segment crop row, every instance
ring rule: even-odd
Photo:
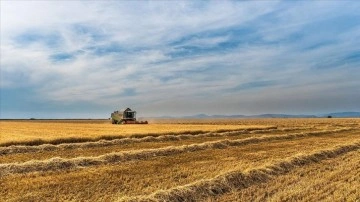
[[[10,163],[0,164],[0,176],[16,173],[25,173],[37,171],[44,171],[70,169],[99,165],[110,164],[134,160],[143,160],[159,156],[167,156],[174,155],[186,152],[194,152],[209,149],[224,149],[230,147],[239,146],[264,142],[278,140],[287,140],[311,136],[316,136],[343,132],[352,130],[354,129],[349,128],[347,129],[340,129],[328,131],[320,131],[304,133],[297,133],[285,135],[278,135],[258,137],[254,137],[236,140],[224,140],[208,142],[197,144],[178,146],[169,146],[164,148],[150,149],[127,151],[107,154],[95,157],[79,157],[70,159],[56,158],[40,161],[36,160],[22,163]]]
[[[187,185],[173,188],[166,190],[162,190],[146,196],[134,197],[121,197],[118,201],[172,201],[176,202],[187,201],[193,201],[207,198],[210,196],[214,196],[226,193],[235,190],[246,188],[254,184],[266,182],[275,176],[283,175],[298,167],[308,166],[310,164],[317,163],[323,160],[337,157],[346,153],[360,149],[360,142],[355,142],[353,143],[339,146],[331,149],[323,150],[310,154],[298,156],[294,156],[274,164],[265,166],[262,168],[257,168],[244,172],[240,170],[236,171],[232,171],[215,177],[212,179],[198,181]]]

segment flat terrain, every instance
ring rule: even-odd
[[[149,124],[140,125],[136,124],[130,125],[117,125],[111,124],[110,120],[31,120],[19,120],[15,121],[0,121],[0,145],[23,144],[29,144],[38,141],[42,141],[45,143],[61,143],[67,139],[70,142],[76,138],[79,142],[81,138],[87,141],[93,140],[118,138],[119,136],[128,137],[126,136],[145,135],[158,135],[174,133],[201,132],[208,132],[222,130],[236,130],[255,127],[269,127],[266,125],[246,126],[242,125],[226,124],[219,125],[207,123],[190,123],[185,126],[182,124],[171,124],[167,123]]]
[[[108,120],[78,121],[0,121],[0,201],[195,201],[360,201],[360,119],[322,119],[218,119],[158,120],[146,125],[112,125]]]

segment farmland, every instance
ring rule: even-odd
[[[319,119],[214,119],[155,120],[148,125],[112,125],[109,120],[72,120],[52,121],[48,120],[8,121],[0,121],[0,193],[1,201],[190,201],[360,201],[360,119]]]

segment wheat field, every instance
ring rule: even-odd
[[[0,121],[0,201],[360,201],[360,119],[203,119],[153,120],[147,125],[112,125],[109,120],[55,120]]]

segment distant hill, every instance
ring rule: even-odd
[[[240,115],[210,115],[202,114],[198,114],[196,115],[188,116],[184,116],[180,118],[244,118],[248,116]]]
[[[297,115],[281,114],[263,114],[259,115],[250,116],[248,117],[261,118],[317,118],[317,116],[313,115]]]
[[[152,117],[155,118],[178,118],[195,119],[216,118],[317,118],[326,117],[330,116],[334,118],[360,118],[360,112],[336,112],[338,113],[333,113],[318,115],[309,115],[297,114],[293,115],[289,114],[270,114],[250,115],[215,115],[199,114],[188,116],[174,117],[170,116]]]
[[[335,118],[337,117],[340,118],[345,118],[349,117],[354,118],[360,117],[360,112],[339,112],[335,113],[330,113],[325,115],[327,118],[327,116],[331,116]]]

